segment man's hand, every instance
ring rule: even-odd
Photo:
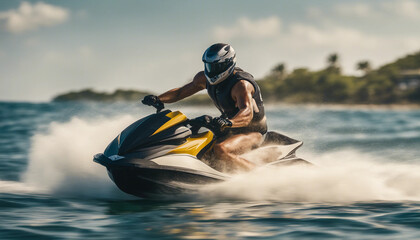
[[[157,112],[160,112],[164,107],[164,105],[157,96],[153,95],[146,95],[142,101],[142,103],[146,105],[155,107],[157,110]]]
[[[211,122],[212,122],[213,127],[217,129],[222,133],[228,128],[232,127],[232,122],[229,120],[225,118],[220,117],[216,117],[214,118],[213,118]]]
[[[203,126],[208,128],[212,131],[217,135],[221,135],[226,129],[232,126],[232,122],[229,120],[224,118],[218,117],[214,118],[208,115],[204,115],[191,120],[190,119],[190,124],[193,126],[199,126],[199,127]]]

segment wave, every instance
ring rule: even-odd
[[[126,126],[135,120],[132,116],[127,115],[118,118],[110,119],[85,120],[78,118],[72,118],[69,122],[63,123],[51,123],[48,128],[47,132],[38,134],[32,137],[27,170],[22,177],[23,182],[29,186],[45,189],[50,194],[78,197],[109,198],[126,196],[112,183],[103,167],[93,162],[93,155],[103,151],[109,142]]]
[[[38,187],[31,186],[23,182],[13,181],[0,181],[0,193],[5,193],[24,194],[41,193],[45,192],[45,189],[37,188]]]
[[[420,173],[420,165],[386,162],[379,157],[349,149],[316,155],[304,156],[316,164],[314,166],[300,165],[287,167],[267,168],[261,168],[253,172],[236,176],[231,180],[221,183],[207,186],[201,190],[201,195],[211,199],[221,199],[219,198],[242,200],[262,200],[296,202],[346,202],[369,201],[420,201]]]
[[[356,149],[347,149],[338,151],[319,153],[306,153],[304,158],[315,163],[315,166],[297,166],[277,168],[260,168],[249,173],[234,176],[231,180],[221,183],[209,185],[202,188],[199,193],[200,198],[223,200],[227,199],[283,201],[294,202],[336,202],[390,200],[413,200],[420,201],[420,165],[399,163],[396,158],[393,163],[378,156],[361,152]],[[126,126],[137,119],[132,116],[127,115],[119,118],[89,120],[78,118],[74,118],[64,123],[50,123],[47,133],[39,133],[32,137],[28,168],[21,178],[24,185],[33,189],[44,189],[48,194],[73,197],[102,198],[127,198],[126,194],[122,193],[109,178],[104,168],[92,161],[92,156],[98,152],[102,152],[109,142]]]

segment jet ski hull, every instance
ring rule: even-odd
[[[123,191],[134,196],[150,198],[159,198],[178,195],[196,191],[204,185],[227,180],[231,177],[229,174],[223,173],[211,167],[199,159],[212,158],[211,150],[216,139],[210,127],[204,122],[197,123],[192,120],[188,120],[186,116],[179,111],[173,112],[168,110],[144,117],[133,123],[121,132],[108,146],[103,153],[95,154],[93,161],[105,166],[112,181]],[[247,159],[260,158],[260,164],[268,166],[281,166],[305,162],[295,156],[295,151],[301,146],[302,142],[274,132],[268,132],[261,147],[250,153],[257,157],[252,157]],[[200,131],[202,127],[209,131]],[[267,156],[262,158],[262,154]]]
[[[214,183],[227,180],[229,176],[210,168],[199,160],[191,156],[184,155],[166,156],[152,160],[156,164],[150,164],[151,161],[140,159],[121,161],[124,158],[116,160],[112,160],[103,154],[98,154],[94,156],[94,161],[106,167],[111,180],[123,191],[134,196],[150,198],[183,194],[196,191],[201,187],[206,184]],[[184,166],[195,166],[194,168],[187,168]]]

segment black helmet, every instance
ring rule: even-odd
[[[213,85],[217,84],[226,79],[233,71],[235,67],[236,63],[236,55],[235,50],[228,44],[219,43],[211,45],[203,54],[202,61],[204,62],[205,70],[204,72],[207,79],[210,84]]]

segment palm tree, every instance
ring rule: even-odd
[[[286,67],[284,63],[281,63],[277,65],[272,69],[272,72],[276,75],[281,77],[279,78],[283,78],[285,76],[286,72]]]
[[[361,61],[356,64],[356,69],[359,70],[363,71],[365,75],[369,73],[371,70],[371,65],[369,61],[365,60],[366,61]]]
[[[339,57],[337,53],[333,53],[329,55],[327,59],[327,60],[329,67],[338,67],[338,63]]]
[[[339,57],[337,53],[333,53],[329,55],[327,59],[328,66],[326,70],[327,70],[328,73],[332,73],[339,74],[341,73],[341,71],[339,63]]]
[[[283,74],[285,72],[285,68],[286,68],[284,63],[281,63],[277,65],[273,68],[273,70],[271,71],[275,72],[279,72],[277,73]]]

